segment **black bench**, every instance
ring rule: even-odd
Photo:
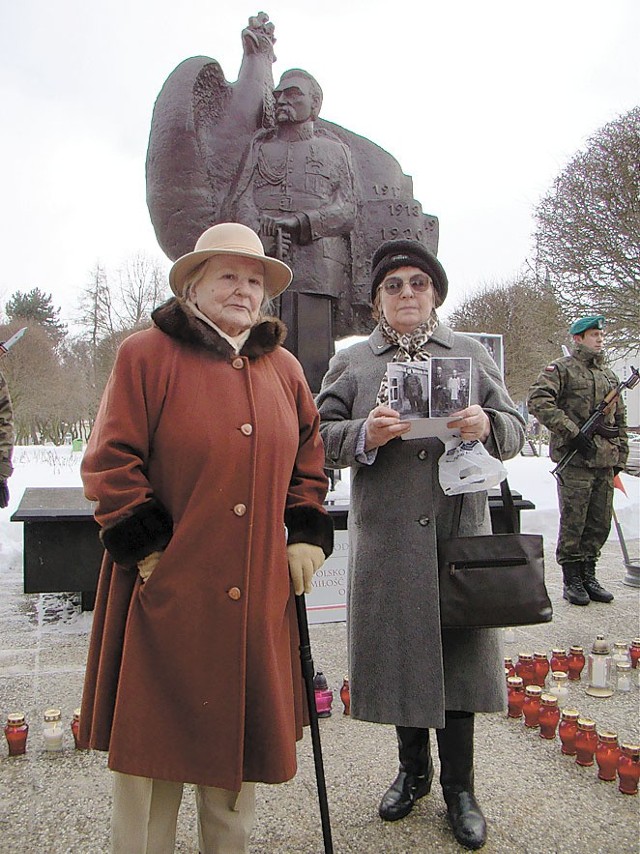
[[[85,498],[81,487],[52,487],[48,488],[27,488],[10,521],[24,522],[23,543],[24,593],[62,592],[81,592],[83,610],[93,610],[99,571],[103,554],[103,548],[98,536],[99,527],[93,516],[93,505]],[[506,532],[506,522],[499,489],[490,492],[489,500],[492,528],[495,534]],[[343,499],[325,504],[338,529],[346,530],[349,503]],[[535,505],[513,491],[519,529],[520,510],[534,509]]]

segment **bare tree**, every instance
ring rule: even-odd
[[[90,281],[82,291],[79,304],[78,320],[84,330],[85,335],[94,350],[97,346],[99,341],[106,335],[111,335],[115,330],[115,325],[112,295],[105,268],[99,262],[92,271]]]
[[[18,443],[63,442],[68,438],[86,437],[93,424],[104,388],[113,365],[119,344],[137,328],[149,324],[151,311],[164,297],[166,276],[160,264],[139,254],[128,260],[121,271],[119,287],[112,289],[105,267],[97,263],[91,272],[89,282],[82,292],[76,319],[82,329],[79,335],[71,336],[58,318],[59,310],[54,308],[50,296],[36,288],[28,293],[17,292],[6,302],[5,310],[10,323],[0,329],[0,340],[5,340],[22,325],[29,325],[28,335],[2,359],[2,369],[7,379],[14,405]]]
[[[524,275],[510,282],[486,284],[479,287],[473,294],[458,305],[448,318],[448,323],[455,331],[499,334],[503,336],[505,372],[505,383],[514,400],[519,401],[526,399],[529,387],[545,364],[561,355],[561,344],[566,338],[567,325],[553,293],[546,285]]]
[[[167,295],[166,276],[159,263],[143,253],[138,253],[127,260],[119,272],[120,278],[120,287],[117,311],[120,330],[137,327],[144,323],[148,323],[152,311]]]
[[[604,126],[590,139],[585,150],[578,153],[556,179],[552,188],[536,208],[536,263],[543,277],[548,274],[553,289],[566,314],[572,318],[601,312],[607,319],[607,343],[624,353],[636,347],[640,331],[639,293],[640,273],[640,106]]]
[[[45,441],[61,442],[59,422],[62,402],[64,398],[63,375],[53,339],[44,326],[31,322],[25,337],[2,358],[2,371],[6,378],[12,399],[17,444],[41,443]],[[19,324],[12,324],[1,331],[1,337],[3,341],[23,324],[21,320]]]

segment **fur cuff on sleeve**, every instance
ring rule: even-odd
[[[327,512],[308,505],[285,509],[285,523],[288,533],[288,544],[301,543],[307,543],[319,546],[324,552],[326,557],[330,556],[333,550],[334,529],[332,520]]]
[[[166,510],[157,501],[152,500],[136,508],[133,514],[123,519],[110,528],[101,529],[100,536],[104,546],[116,563],[132,566],[152,552],[164,549],[170,540],[173,532],[173,522]]]

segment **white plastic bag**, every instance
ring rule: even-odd
[[[439,460],[439,479],[441,487],[447,496],[488,490],[496,486],[507,477],[507,471],[501,461],[491,456],[480,442],[476,440],[468,442],[463,441],[459,438],[453,438],[445,441],[445,451]]]

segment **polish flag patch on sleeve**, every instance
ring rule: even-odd
[[[556,365],[552,364],[545,366],[545,372],[553,373],[556,369]]]

